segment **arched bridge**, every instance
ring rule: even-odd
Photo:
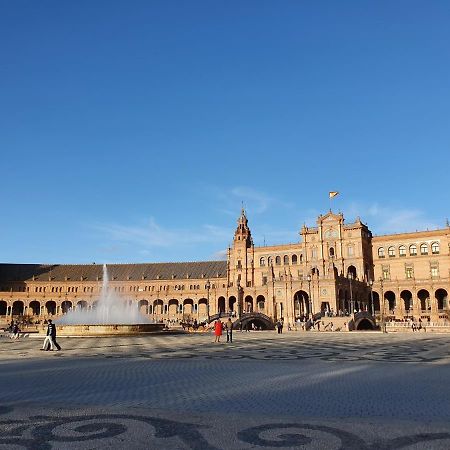
[[[223,319],[228,320],[229,316],[233,322],[233,329],[240,329],[242,323],[242,329],[252,329],[252,323],[259,329],[266,330],[272,330],[276,327],[273,321],[269,316],[261,313],[253,312],[251,313],[246,313],[242,314],[240,319],[232,314],[224,313],[215,314],[210,316],[209,321],[211,323],[218,319]]]
[[[354,330],[375,330],[377,326],[374,317],[368,312],[358,312],[354,314]]]
[[[253,312],[251,313],[246,313],[242,314],[241,319],[237,319],[233,324],[233,329],[240,329],[242,324],[242,329],[252,329],[252,323],[259,329],[266,330],[273,330],[275,327],[273,320],[268,316],[264,314],[260,313]]]

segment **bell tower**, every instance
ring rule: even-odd
[[[234,235],[233,244],[230,253],[230,258],[229,265],[231,274],[230,281],[232,281],[235,288],[242,290],[241,295],[244,289],[254,285],[254,247],[250,229],[248,225],[248,220],[244,208],[242,208],[241,213],[237,221],[237,227]]]
[[[248,226],[248,220],[246,216],[244,208],[242,208],[240,217],[239,217],[237,222],[238,226],[235,232],[234,237],[234,246],[249,248],[253,245],[250,228]]]

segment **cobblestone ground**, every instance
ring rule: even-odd
[[[60,338],[61,352],[40,352],[41,339],[25,338],[16,342],[5,338],[0,338],[0,448],[60,449],[129,448],[178,448],[212,449],[229,448],[373,449],[450,449],[450,356],[450,335],[404,333],[288,333],[281,335],[271,332],[237,333],[232,344],[214,344],[212,336],[207,334],[102,338]]]

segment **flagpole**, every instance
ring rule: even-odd
[[[339,192],[337,191],[330,191],[329,194],[330,212],[332,212],[332,200],[335,196],[339,195]]]

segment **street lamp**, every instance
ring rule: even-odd
[[[374,308],[373,291],[373,280],[369,280],[370,293],[371,299],[371,311],[374,318],[375,316]]]
[[[351,272],[348,273],[348,277],[350,288],[350,302],[351,314],[354,315],[354,309],[353,300],[352,287],[353,273]]]
[[[310,274],[309,273],[307,277],[308,285],[309,305],[309,313],[311,317],[312,319],[313,317],[312,305],[311,290],[311,282],[312,278]]]
[[[382,332],[386,334],[386,330],[384,320],[384,305],[385,301],[384,300],[383,283],[383,279],[384,278],[380,277],[379,282],[380,282],[381,290],[381,298],[380,302],[381,316],[381,324]]]
[[[242,314],[241,295],[241,288],[240,281],[238,278],[237,283],[237,294],[238,312],[238,318],[241,319]]]
[[[210,291],[211,285],[210,280],[208,280],[205,285],[205,286],[207,290],[207,316],[208,324],[210,321]]]

